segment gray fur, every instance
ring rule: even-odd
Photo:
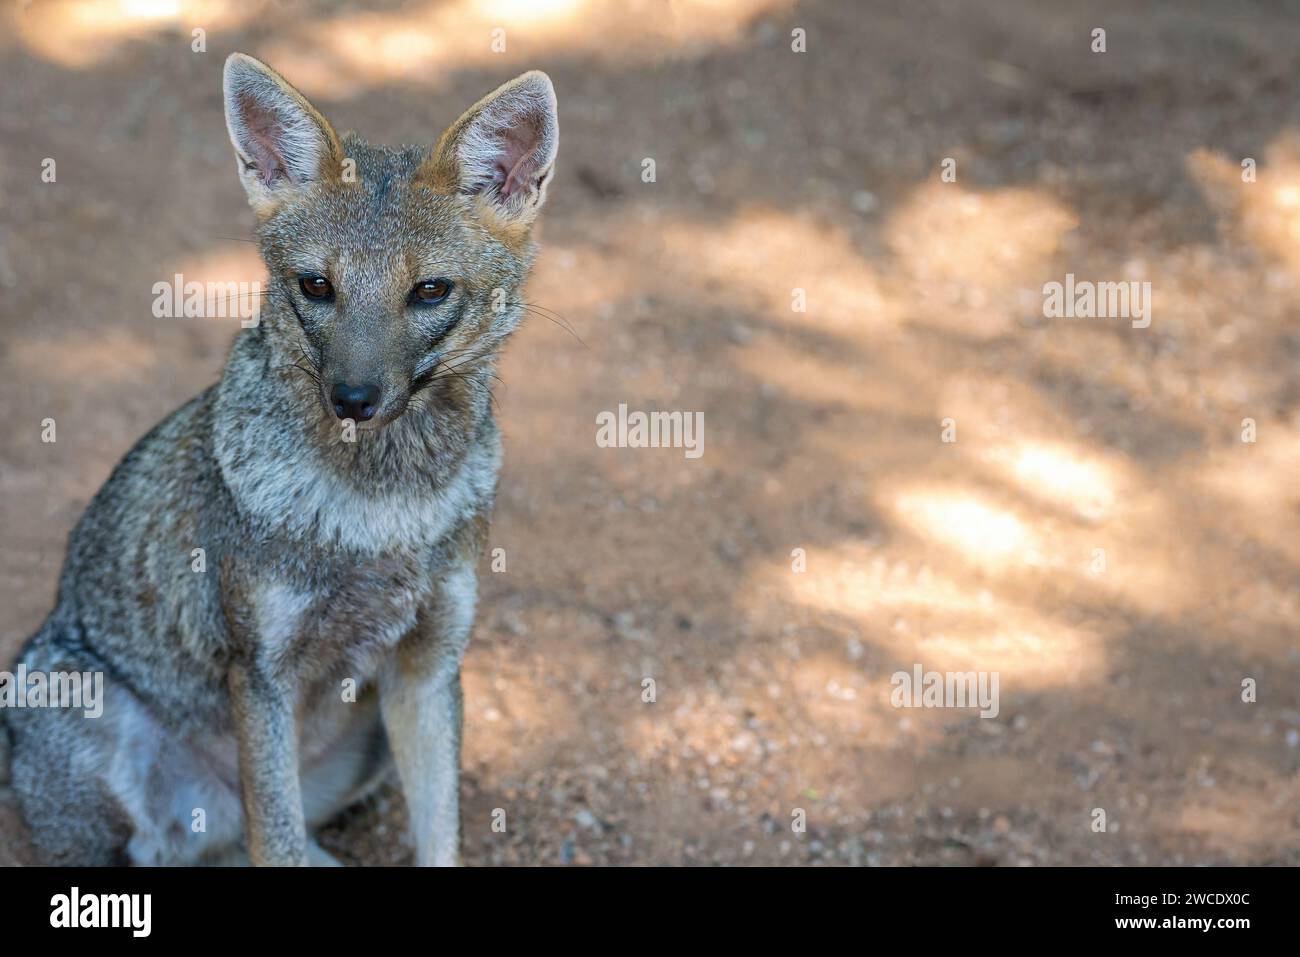
[[[488,394],[497,352],[522,315],[519,291],[534,255],[527,228],[544,196],[557,137],[553,112],[526,121],[545,133],[535,188],[503,198],[476,183],[447,181],[463,136],[449,135],[435,147],[390,149],[340,137],[276,73],[237,54],[227,63],[227,89],[271,89],[270,108],[296,111],[285,123],[300,141],[306,129],[319,131],[323,163],[353,159],[355,183],[323,165],[304,177],[300,147],[288,176],[255,175],[241,146],[239,120],[227,118],[259,224],[258,237],[271,280],[259,325],[238,335],[220,381],[166,418],[130,451],[92,501],[70,538],[55,609],[19,654],[30,670],[105,672],[105,709],[99,720],[59,708],[8,710],[13,787],[39,853],[49,863],[215,864],[248,855],[254,863],[297,864],[325,860],[308,833],[393,771],[392,754],[408,798],[418,863],[453,863],[457,856],[461,661],[473,622],[475,567],[486,537],[501,452]],[[369,375],[384,386],[384,408],[348,442],[325,397],[331,381]],[[437,276],[454,280],[453,296],[437,309],[412,309],[405,298],[414,283]],[[304,300],[294,278],[303,271],[327,273],[338,293],[329,308]],[[534,72],[479,103],[451,129],[476,129],[474,112],[521,88],[551,90],[545,76]],[[415,390],[412,379],[427,368],[443,374]],[[343,680],[356,681],[358,701],[343,702]],[[206,552],[206,572],[190,568],[195,547]],[[206,833],[191,830],[195,808],[206,814]],[[505,309],[492,309],[495,289],[505,290]]]

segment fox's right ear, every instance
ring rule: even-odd
[[[237,158],[239,177],[258,216],[266,216],[284,199],[311,182],[340,175],[342,151],[337,135],[326,119],[292,86],[267,65],[243,53],[232,53],[225,62],[223,84],[226,123]]]

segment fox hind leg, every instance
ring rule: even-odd
[[[77,708],[9,708],[4,718],[10,729],[12,789],[40,860],[48,864],[94,866],[113,865],[179,865],[197,863],[239,841],[241,818],[237,795],[188,744],[166,730],[128,688],[109,684],[105,689],[102,714],[92,718]],[[22,657],[30,672],[93,672],[95,668],[42,633],[28,647]]]
[[[13,791],[41,863],[52,865],[91,866],[123,865],[129,863],[127,849],[132,833],[131,820],[100,778],[86,772],[104,760],[93,740],[87,740],[74,723],[82,720],[80,713],[54,709],[12,710],[6,717],[12,736],[11,773]]]

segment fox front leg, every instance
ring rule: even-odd
[[[230,668],[229,683],[237,741],[241,797],[250,862],[257,866],[308,866],[309,860],[298,763],[294,697],[291,686],[255,663],[236,663]]]
[[[459,786],[461,735],[463,713],[460,666],[473,618],[476,596],[476,578],[473,568],[463,567],[447,572],[435,586],[434,597],[414,629],[398,647],[394,661],[381,685],[381,706],[383,719],[405,794],[418,866],[453,866],[459,863],[460,845]]]

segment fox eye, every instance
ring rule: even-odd
[[[313,275],[300,277],[300,287],[303,293],[307,298],[315,300],[327,300],[333,297],[334,290],[329,280],[321,276]]]
[[[419,282],[413,289],[410,296],[412,303],[435,304],[441,302],[446,299],[452,288],[452,283],[444,279],[436,279]]]

